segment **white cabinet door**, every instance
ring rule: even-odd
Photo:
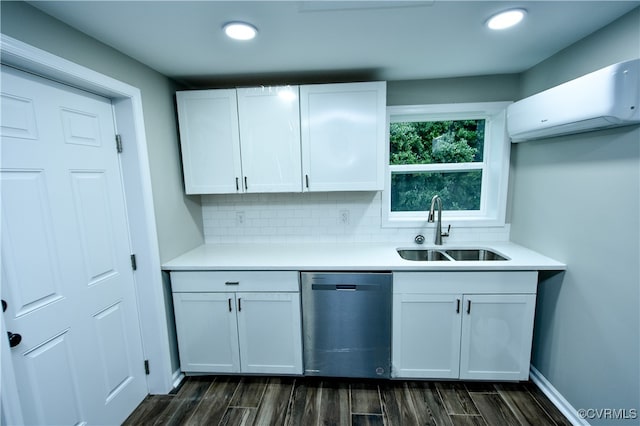
[[[176,93],[186,194],[227,193],[235,193],[240,191],[240,181],[242,176],[238,124],[236,89],[227,89],[223,90],[203,90],[178,92]]]
[[[175,317],[181,368],[184,372],[226,372],[231,373],[240,371],[236,316],[236,302],[234,293],[173,293]]]
[[[284,374],[302,374],[301,314],[299,293],[237,293],[238,321],[238,326],[240,346],[241,370],[244,373]]]
[[[298,90],[298,86],[282,86],[278,87],[246,88],[237,89],[242,162],[244,175],[242,184],[245,192],[298,192],[302,191],[300,148],[300,124]]]
[[[384,173],[386,114],[386,82],[368,82],[366,83],[351,83],[308,85],[300,87],[300,98],[302,156],[305,191],[329,191],[382,190],[384,185]]]
[[[393,343],[392,347],[393,369],[393,376],[400,378],[458,378],[459,370],[460,337],[462,296],[450,294],[395,294],[393,304]]]
[[[510,294],[508,295],[465,295],[464,302],[460,365],[460,379],[509,380],[528,380],[535,306],[535,294]]]

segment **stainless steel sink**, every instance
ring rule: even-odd
[[[449,261],[452,259],[446,255],[442,252],[437,250],[427,249],[398,249],[397,251],[400,256],[405,260],[418,261]]]
[[[500,254],[490,250],[486,249],[451,249],[444,252],[454,260],[459,261],[503,261],[508,259]]]
[[[456,249],[445,249],[441,250],[433,249],[421,249],[400,248],[396,249],[401,258],[412,261],[504,261],[510,259],[494,251],[487,249],[472,248]]]

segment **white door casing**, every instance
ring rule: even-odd
[[[119,162],[113,143],[115,134],[112,106],[108,100],[2,66],[2,77],[2,266],[3,298],[10,304],[4,318],[8,329],[22,334],[22,343],[11,349],[12,358],[24,421],[28,423],[120,423],[147,394],[133,274],[129,261],[130,245],[126,212]]]

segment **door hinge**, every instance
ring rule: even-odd
[[[117,134],[115,136],[117,152],[121,154],[123,150],[122,141],[121,135]]]
[[[150,360],[144,360],[144,364],[145,374],[148,375],[150,374],[149,361]]]
[[[137,269],[136,255],[131,253],[130,257],[132,270],[134,271],[138,270]]]

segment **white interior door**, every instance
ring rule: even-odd
[[[7,330],[21,335],[21,342],[10,350],[24,422],[30,424],[120,424],[147,394],[133,274],[130,263],[130,245],[119,163],[114,143],[114,125],[111,105],[109,100],[2,66],[1,79],[1,183],[2,297],[9,306],[3,317]]]

